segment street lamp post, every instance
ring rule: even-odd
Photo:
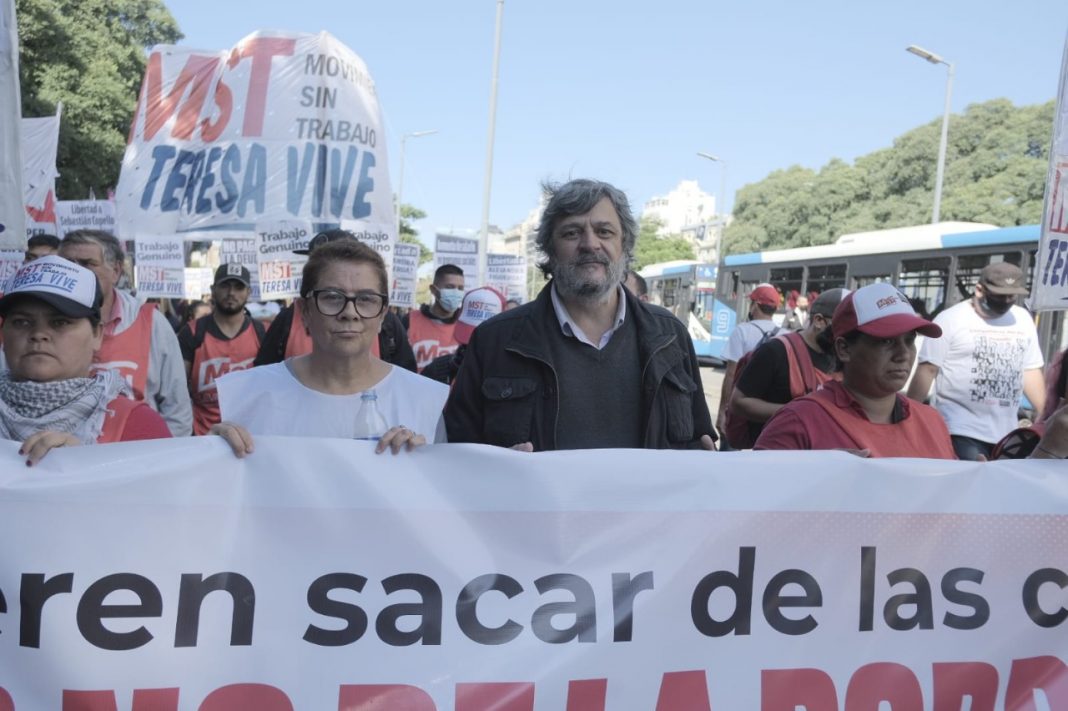
[[[911,45],[905,50],[933,64],[944,64],[947,68],[947,79],[945,95],[945,101],[936,173],[936,178],[932,224],[937,224],[940,220],[940,207],[944,174],[945,161],[947,148],[948,126],[950,114],[952,86],[954,75],[954,64],[945,60],[940,56],[915,45]]]
[[[487,142],[487,151],[484,175],[482,213],[479,237],[478,266],[478,276],[482,284],[486,283],[487,271],[488,234],[493,164],[498,87],[503,17],[504,0],[497,0],[492,75]]]
[[[400,234],[401,212],[403,188],[406,141],[409,138],[415,138],[429,135],[437,133],[437,129],[432,129],[403,134],[400,143],[400,162],[396,202],[395,221],[396,239],[400,241]]]
[[[727,166],[726,161],[715,155],[700,151],[697,151],[698,156],[720,164],[721,172],[720,193],[717,199],[721,216],[720,225],[717,231],[716,242],[716,259],[717,263],[721,261],[722,257],[721,253],[723,232],[726,225],[726,198]]]

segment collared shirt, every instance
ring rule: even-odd
[[[558,294],[554,284],[550,290],[552,304],[563,334],[568,337],[574,337],[580,342],[600,350],[606,346],[615,332],[621,327],[624,322],[626,314],[626,300],[622,285],[618,285],[619,304],[615,315],[614,326],[603,334],[597,344],[593,343],[571,317]]]
[[[113,336],[118,330],[123,318],[123,300],[118,296],[119,292],[116,288],[114,292],[113,304],[110,312],[103,321],[103,332],[105,336]]]

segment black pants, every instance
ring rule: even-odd
[[[957,457],[961,460],[978,461],[981,455],[989,460],[992,451],[995,445],[965,436],[957,435],[951,435],[952,444]]]

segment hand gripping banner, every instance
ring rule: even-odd
[[[371,709],[486,711],[763,711],[1068,709],[1068,488],[1060,461],[976,463],[863,459],[837,452],[741,453],[592,451],[528,454],[471,445],[433,445],[411,454],[375,456],[367,443],[309,438],[260,438],[251,457],[238,461],[218,438],[208,437],[55,450],[32,470],[22,463],[15,443],[0,443],[0,711],[173,711]]]

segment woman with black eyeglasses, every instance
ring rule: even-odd
[[[380,360],[372,353],[388,304],[388,278],[383,260],[373,249],[357,241],[339,240],[315,249],[304,266],[300,305],[302,322],[312,342],[312,352],[277,363],[230,374],[217,380],[222,421],[211,430],[226,439],[239,457],[252,451],[252,435],[311,436],[349,438],[367,435],[356,431],[361,409],[371,400],[386,422],[376,452],[410,450],[431,440],[444,441],[441,413],[449,391],[446,386]]]

